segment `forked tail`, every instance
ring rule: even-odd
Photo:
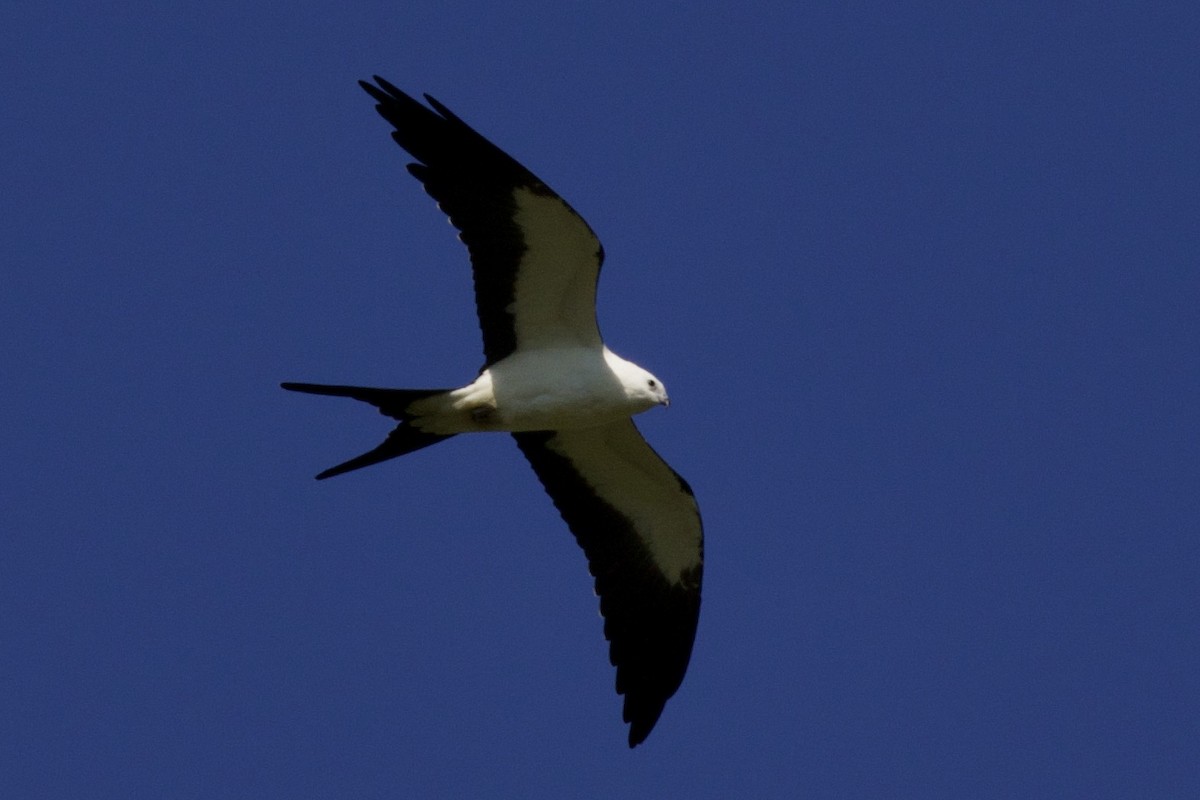
[[[450,437],[455,434],[433,434],[422,431],[408,424],[415,416],[407,411],[414,402],[449,391],[445,389],[388,389],[352,386],[285,382],[280,385],[283,389],[304,393],[352,398],[376,406],[381,413],[401,422],[379,446],[363,454],[328,469],[317,475],[316,479],[321,480],[378,463],[427,447]]]

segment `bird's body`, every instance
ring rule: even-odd
[[[640,368],[604,348],[578,347],[524,349],[483,370],[470,385],[419,401],[410,408],[415,417],[410,424],[426,432],[442,434],[490,431],[516,432],[581,429],[623,419],[669,401],[661,382]]]
[[[373,405],[400,423],[379,447],[318,474],[325,479],[418,450],[460,433],[510,431],[584,550],[596,582],[619,693],[624,694],[630,747],[644,740],[682,680],[689,661],[698,618],[703,557],[702,527],[691,489],[645,442],[629,418],[669,400],[663,383],[647,371],[606,348],[595,319],[595,289],[604,254],[595,235],[577,213],[538,178],[427,95],[432,111],[377,76],[377,85],[360,84],[378,103],[379,113],[396,127],[392,137],[418,161],[408,167],[451,218],[471,254],[486,363],[474,381],[455,389],[385,389],[343,385],[284,383],[284,388],[307,393],[351,397]]]

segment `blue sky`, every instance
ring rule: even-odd
[[[1186,797],[1200,794],[1200,543],[1200,204],[1199,12],[1189,3],[272,4],[12,3],[0,14],[0,261],[0,414],[0,793],[7,797],[611,797],[1012,798]],[[707,528],[705,600],[690,674],[645,746],[629,752],[585,560],[509,438],[472,436],[319,485],[312,475],[380,441],[388,424],[366,406],[281,392],[279,380],[436,387],[468,381],[482,361],[466,256],[355,82],[376,72],[410,92],[430,92],[540,175],[587,217],[607,248],[599,312],[608,343],[666,380],[673,406],[638,418],[646,437],[696,489]]]

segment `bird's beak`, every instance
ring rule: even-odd
[[[665,408],[669,408],[670,404],[670,400],[669,397],[664,397],[660,404]]]

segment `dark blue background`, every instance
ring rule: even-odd
[[[1200,796],[1199,758],[1200,234],[1200,14],[1193,3],[299,3],[95,3],[15,4],[0,14],[0,259],[0,793],[7,797],[580,797],[1067,798]],[[638,420],[651,442],[695,487],[707,524],[706,598],[691,673],[646,746],[629,753],[585,561],[513,444],[506,436],[464,437],[407,459],[318,485],[311,475],[378,442],[388,423],[354,402],[285,395],[280,379],[432,387],[467,382],[482,361],[465,254],[354,81],[376,71],[410,92],[429,91],[547,180],[588,218],[608,250],[599,311],[609,344],[665,379],[674,404]]]

